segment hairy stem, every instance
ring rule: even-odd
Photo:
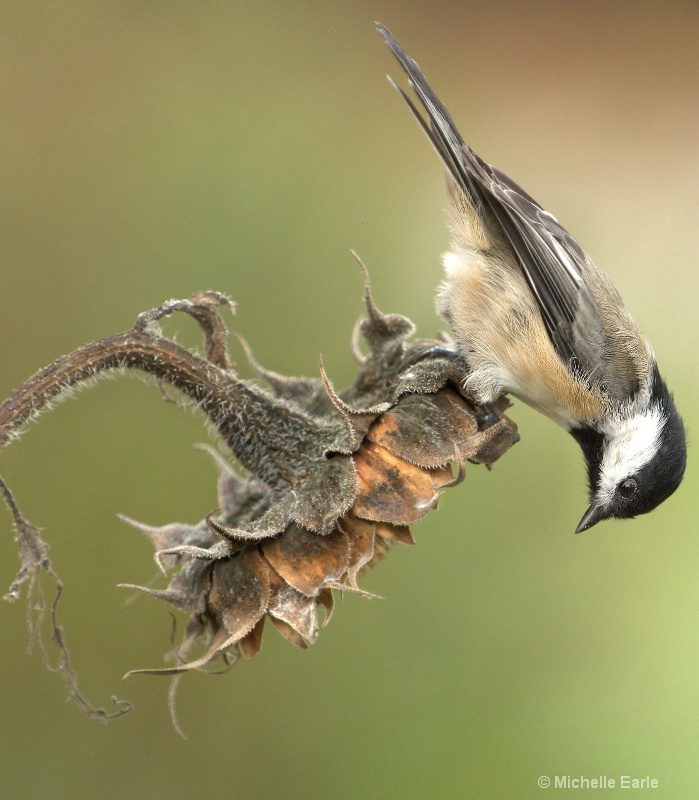
[[[315,426],[311,419],[294,409],[283,408],[283,420],[269,411],[280,404],[274,398],[242,381],[232,371],[222,369],[211,362],[186,350],[168,339],[155,336],[147,330],[135,329],[86,345],[58,359],[35,374],[0,405],[0,447],[19,434],[22,427],[50,403],[72,387],[113,369],[138,369],[176,388],[196,404],[206,415],[222,436],[242,466],[253,471],[265,482],[294,480],[297,474],[304,471],[302,462],[284,451],[283,442],[289,441],[288,426],[311,433]],[[273,419],[285,428],[286,434],[279,438],[277,447],[269,446],[275,435],[268,427]]]

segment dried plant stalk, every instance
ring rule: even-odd
[[[292,644],[303,648],[317,639],[320,625],[318,607],[323,609],[322,625],[332,617],[334,591],[370,596],[357,585],[363,569],[396,542],[414,544],[410,527],[436,505],[442,490],[462,480],[465,460],[491,465],[516,441],[516,427],[503,413],[509,402],[503,398],[491,408],[479,407],[461,392],[465,366],[442,342],[410,340],[415,328],[406,317],[380,313],[365,286],[366,317],[357,327],[368,348],[352,387],[336,393],[321,366],[320,379],[288,378],[261,368],[247,348],[250,362],[267,389],[243,380],[230,368],[226,347],[227,331],[218,308],[233,305],[223,294],[200,293],[185,301],[170,301],[140,316],[132,330],[85,346],[43,368],[0,406],[0,446],[16,436],[28,420],[73,386],[113,369],[138,369],[182,392],[207,418],[246,475],[238,474],[215,449],[205,446],[217,466],[219,506],[196,525],[171,524],[156,528],[124,518],[152,539],[159,567],[171,577],[165,589],[124,585],[164,600],[190,616],[172,666],[132,671],[174,675],[175,681],[185,672],[207,666],[218,657],[228,664],[239,656],[250,658],[259,651],[266,619]],[[53,637],[70,694],[89,715],[103,720],[129,709],[123,702],[114,715],[92,707],[79,693],[55,610],[62,587],[52,568],[39,530],[23,517],[8,487],[0,480],[0,489],[12,514],[22,566],[5,599],[16,600],[25,581],[31,609],[43,570],[56,583],[56,597],[51,607]],[[177,311],[195,317],[204,334],[204,356],[196,355],[161,335],[156,322]],[[190,657],[193,646],[204,643],[202,655]]]

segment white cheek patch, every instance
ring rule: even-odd
[[[614,435],[606,446],[603,455],[600,478],[600,484],[597,496],[605,504],[611,501],[615,490],[620,482],[636,473],[652,460],[658,451],[660,444],[661,433],[665,423],[665,419],[659,407],[655,406],[646,411],[614,425]],[[608,435],[613,432],[608,430]]]

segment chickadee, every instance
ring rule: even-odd
[[[409,97],[389,78],[410,108],[446,166],[451,199],[452,246],[443,257],[445,276],[437,295],[437,309],[453,330],[459,352],[470,368],[465,388],[479,403],[491,403],[502,393],[510,393],[557,422],[577,440],[586,460],[591,503],[575,531],[581,533],[607,517],[627,518],[651,511],[674,492],[682,480],[686,464],[686,440],[683,422],[658,368],[653,351],[606,274],[596,266],[558,221],[505,174],[481,160],[463,141],[450,116],[415,63],[383,25],[376,26],[400,64],[427,115],[427,121]]]

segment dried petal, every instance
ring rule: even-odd
[[[388,541],[401,543],[408,545],[412,545],[416,544],[415,540],[409,527],[396,525],[385,523],[377,523],[375,530],[376,536]]]
[[[255,626],[245,637],[238,642],[238,648],[240,653],[244,659],[248,659],[254,657],[259,651],[261,647],[264,624],[266,616],[262,616],[258,623]]]
[[[224,629],[220,629],[216,634],[212,643],[204,655],[190,662],[187,662],[174,667],[158,668],[147,668],[131,670],[125,674],[124,678],[137,674],[169,675],[173,675],[192,670],[201,669],[215,659],[219,654],[224,652],[236,643],[233,636],[228,636]]]
[[[325,371],[321,360],[320,371],[325,390],[332,405],[340,416],[345,426],[346,432],[346,443],[344,449],[338,441],[338,452],[349,454],[355,451],[363,439],[376,417],[390,408],[390,404],[386,402],[364,409],[357,409],[343,401],[335,391]]]
[[[201,547],[194,545],[181,545],[158,551],[154,555],[154,560],[163,574],[167,574],[166,565],[166,559],[170,556],[175,556],[178,560],[183,557],[187,559],[194,559],[215,561],[226,558],[232,553],[231,548],[227,542],[218,542],[208,547]]]
[[[283,620],[274,616],[270,616],[271,621],[277,630],[292,644],[302,649],[307,649],[308,645],[304,639],[293,627]]]
[[[151,526],[122,514],[117,514],[118,518],[147,536],[157,551],[163,551],[184,545],[189,545],[203,547],[211,543],[211,537],[206,527],[200,523],[194,526],[183,523],[172,523],[162,526]],[[162,560],[169,566],[174,566],[179,556],[171,554],[170,558]]]
[[[270,594],[270,579],[268,566],[255,547],[248,547],[238,555],[218,562],[214,566],[209,604],[210,608],[214,614],[220,617],[226,630],[234,642],[243,638],[254,628],[266,610]]]
[[[331,458],[323,458],[307,475],[302,485],[293,491],[293,499],[289,499],[289,518],[309,529],[324,535],[331,531],[337,519],[349,510],[358,492],[357,478],[352,457],[338,454]]]
[[[347,540],[343,533],[337,529],[326,536],[320,536],[293,524],[277,537],[262,542],[262,550],[265,557],[276,571],[292,586],[307,596],[315,596],[326,581],[336,581],[346,572],[349,561],[349,553]]]
[[[347,538],[349,546],[349,561],[347,571],[347,577],[349,585],[354,588],[358,588],[357,583],[357,577],[359,573],[371,560],[374,556],[375,533],[376,523],[371,521],[364,520],[349,514],[338,523]]]
[[[274,618],[287,623],[308,642],[312,643],[316,640],[318,633],[318,624],[316,608],[316,599],[307,597],[291,586],[285,585],[277,591],[273,591],[269,602],[268,613]]]
[[[497,423],[481,433],[477,448],[473,455],[467,456],[473,463],[482,463],[489,466],[496,461],[510,448],[517,438],[517,427],[508,417],[502,417]]]
[[[406,525],[418,521],[433,507],[438,499],[428,473],[416,466],[393,454],[385,448],[370,441],[365,441],[362,445],[356,457],[356,463],[360,489],[359,495],[353,507],[353,513],[361,518]]]
[[[325,611],[325,617],[322,624],[324,628],[330,621],[334,610],[334,599],[332,591],[327,588],[323,588],[318,594],[317,600],[318,604],[323,606]]]
[[[455,485],[455,481],[460,482],[454,476],[450,467],[447,464],[446,466],[430,469],[428,473],[433,485],[434,489],[447,488]]]
[[[174,606],[181,611],[192,614],[194,610],[191,597],[172,590],[159,590],[149,587],[134,584],[122,583],[117,585],[118,587],[140,592],[164,601]]]
[[[468,449],[469,442],[478,432],[478,424],[475,416],[463,400],[451,390],[445,389],[435,394],[404,396],[398,405],[375,422],[366,437],[412,463],[430,467],[442,466],[454,458],[455,453]]]

